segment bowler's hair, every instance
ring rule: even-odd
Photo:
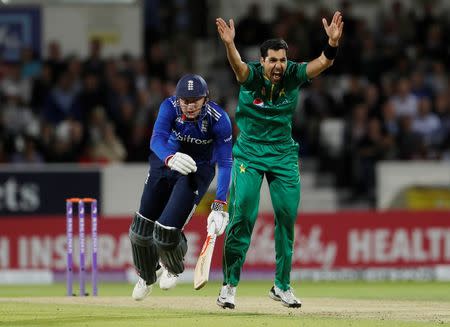
[[[275,39],[269,39],[263,42],[260,47],[260,53],[262,58],[263,58],[267,57],[269,48],[270,49],[277,51],[275,50],[285,49],[287,54],[288,49],[288,45],[287,44],[283,39],[279,38]]]

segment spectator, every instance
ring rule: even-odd
[[[443,34],[442,27],[437,23],[430,26],[427,31],[427,36],[424,45],[424,55],[430,60],[440,60],[447,55],[446,43]]]
[[[441,144],[445,142],[445,140],[450,140],[450,97],[448,93],[442,92],[436,95],[435,102],[435,111],[441,123],[440,136]]]
[[[442,61],[436,61],[432,63],[432,67],[431,72],[427,75],[426,80],[427,85],[429,85],[433,92],[433,94],[441,93],[441,92],[445,91],[449,84],[450,80],[444,64]]]
[[[124,146],[121,140],[116,136],[113,125],[108,122],[102,125],[101,136],[98,142],[94,143],[91,154],[93,161],[114,162],[121,162],[125,160],[126,156],[126,151]]]
[[[76,56],[70,56],[72,57],[68,58],[67,65],[67,72],[70,77],[72,81],[72,85],[73,90],[77,93],[81,93],[80,92],[82,88],[82,71],[83,73],[82,63],[80,59]]]
[[[148,77],[147,74],[147,65],[144,59],[140,58],[141,59],[136,59],[133,64],[134,74],[134,87],[139,91],[147,88],[149,83]]]
[[[56,82],[59,78],[60,73],[64,71],[65,69],[65,63],[62,57],[62,54],[60,44],[58,41],[52,40],[54,41],[49,42],[47,48],[47,57],[45,61],[45,65],[46,64],[50,67],[51,71],[51,75],[53,79],[53,82]]]
[[[417,115],[418,107],[418,102],[417,97],[412,94],[409,80],[405,78],[401,78],[398,82],[397,92],[392,98],[392,102],[394,106],[397,117],[405,116],[409,116],[413,118]]]
[[[392,101],[388,100],[387,101],[383,103],[381,110],[381,115],[382,129],[386,131],[386,134],[394,139],[398,136],[400,129],[398,121],[396,117],[395,107],[393,106]]]
[[[122,142],[126,142],[127,138],[129,138],[132,133],[134,127],[136,114],[136,107],[134,102],[128,101],[124,101],[120,103],[119,110],[119,118],[118,122],[114,125],[117,127],[117,134],[122,141]]]
[[[365,87],[364,94],[364,101],[367,105],[368,106],[369,116],[373,117],[377,117],[380,118],[380,106],[381,100],[379,92],[377,87],[373,84],[369,84]]]
[[[32,136],[28,136],[18,138],[16,143],[17,151],[12,155],[11,160],[12,163],[30,164],[31,163],[35,164],[44,162],[44,158],[37,148],[37,142]]]
[[[411,93],[418,98],[426,97],[430,98],[434,95],[432,91],[425,82],[425,77],[423,73],[419,70],[416,70],[412,72],[411,77]]]
[[[388,138],[382,131],[380,121],[376,118],[371,118],[368,123],[367,133],[362,137],[356,147],[356,154],[355,181],[357,194],[367,198],[374,205],[375,203],[375,167],[377,163],[388,155],[392,150],[393,143],[391,138]]]
[[[49,161],[58,163],[77,162],[84,146],[83,141],[83,135],[84,131],[83,126],[79,121],[68,119],[59,122],[54,131],[55,132],[51,141],[49,155]]]
[[[39,115],[42,113],[45,103],[52,89],[53,82],[52,71],[51,67],[48,63],[44,63],[41,68],[40,73],[32,82],[32,87],[30,105],[35,113]]]
[[[83,78],[81,87],[81,91],[79,95],[79,102],[83,112],[84,122],[86,124],[88,124],[88,120],[92,112],[95,108],[100,107],[104,108],[106,106],[105,93],[104,89],[102,87],[100,77],[96,74],[87,72]]]
[[[441,123],[437,115],[431,112],[431,103],[430,99],[424,97],[419,100],[418,113],[416,117],[414,117],[412,124],[412,130],[420,135],[423,141],[424,145],[428,148],[435,148],[439,142],[439,133],[441,129]]]
[[[6,86],[4,90],[5,100],[0,113],[2,119],[4,131],[8,134],[15,136],[26,133],[29,130],[27,129],[39,124],[30,107],[24,105],[21,96],[20,91],[16,85],[12,84]]]
[[[396,140],[398,149],[398,158],[402,160],[411,160],[426,159],[426,148],[424,144],[423,140],[420,134],[416,132],[412,129],[413,121],[413,117],[408,115],[400,116],[400,131]]]
[[[330,117],[337,117],[341,116],[339,108],[333,98],[329,93],[322,79],[318,78],[312,80],[311,87],[305,92],[304,99],[304,106],[303,111],[304,115],[300,116],[300,115],[295,116],[293,127],[293,138],[302,145],[303,150],[307,150],[307,155],[317,155],[319,150],[319,139],[320,125],[323,119]],[[306,119],[309,124],[304,124]]]
[[[41,62],[35,58],[34,52],[32,48],[28,47],[26,47],[22,49],[21,56],[21,77],[24,79],[33,79],[40,75],[41,70],[42,66]]]
[[[134,105],[134,96],[131,85],[132,81],[124,74],[118,72],[114,72],[110,78],[106,98],[106,107],[108,118],[113,121],[114,124],[121,124],[122,116],[122,108],[123,104],[127,102]]]
[[[83,64],[83,71],[96,74],[102,76],[104,72],[104,68],[105,64],[102,55],[102,42],[99,38],[94,38],[90,40],[89,47],[89,53],[87,58]]]
[[[9,90],[13,88],[17,91],[24,104],[29,104],[31,96],[31,80],[29,79],[22,78],[21,73],[21,68],[19,64],[11,63],[7,66],[6,72],[5,70],[5,75],[1,81],[0,86],[0,92],[4,94]]]
[[[359,103],[363,102],[364,98],[364,87],[358,75],[353,74],[346,80],[348,85],[346,91],[343,95],[342,100],[342,104],[345,112],[348,112],[348,109],[354,108]]]
[[[351,187],[356,195],[358,191],[358,174],[356,165],[355,165],[357,145],[361,143],[367,132],[368,116],[368,106],[364,103],[359,103],[353,108],[351,117],[346,120],[344,128],[343,142],[344,146],[338,171],[338,183],[339,185]]]
[[[71,118],[79,121],[83,121],[83,114],[81,106],[80,106],[77,88],[70,74],[67,71],[60,74],[57,84],[51,91],[47,99],[43,109],[43,114],[44,120],[55,125],[64,120]]]
[[[127,155],[126,162],[144,162],[148,160],[149,138],[150,140],[151,134],[148,128],[149,126],[153,126],[153,123],[144,125],[140,123],[136,123],[133,127],[131,134],[127,141],[126,148]]]
[[[378,52],[379,48],[375,39],[373,35],[369,34],[362,40],[361,59],[360,67],[361,66],[360,72],[364,76],[366,76],[369,81],[373,83],[379,83],[381,72],[382,74],[383,63]]]

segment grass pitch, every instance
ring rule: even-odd
[[[163,291],[156,287],[151,295],[142,302],[134,302],[130,296],[133,284],[100,284],[98,297],[65,297],[65,284],[46,285],[0,286],[0,326],[91,326],[95,327],[136,326],[228,327],[241,326],[378,326],[450,326],[450,283],[426,282],[305,282],[293,284],[297,296],[302,299],[303,305],[302,309],[289,309],[270,299],[267,295],[272,283],[268,281],[253,282],[242,281],[237,292],[235,310],[224,310],[214,304],[220,287],[219,283],[209,283],[202,290],[194,291],[191,283],[178,285],[174,290]]]

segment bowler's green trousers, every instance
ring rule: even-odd
[[[275,227],[274,231],[276,259],[275,285],[283,290],[289,289],[294,239],[294,229],[300,197],[300,177],[298,163],[298,144],[292,140],[287,143],[268,144],[251,142],[239,137],[233,148],[233,165],[229,207],[230,221],[226,231],[223,256],[223,262],[224,284],[229,284],[235,286],[239,283],[241,270],[250,244],[252,232],[257,218],[262,180],[265,174],[268,182],[275,218]]]

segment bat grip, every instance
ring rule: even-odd
[[[208,235],[212,235],[215,234],[215,224],[216,223],[212,222],[211,223],[208,227],[207,231]]]

